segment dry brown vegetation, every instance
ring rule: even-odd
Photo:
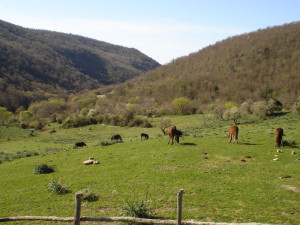
[[[299,95],[300,89],[300,22],[297,22],[229,38],[199,51],[188,56],[177,59],[167,65],[159,67],[140,76],[118,85],[109,85],[93,90],[61,97],[52,97],[47,100],[31,103],[28,108],[20,107],[15,110],[16,116],[15,120],[25,127],[33,127],[40,128],[49,122],[60,122],[66,127],[70,127],[101,123],[124,126],[151,126],[146,118],[136,116],[141,115],[150,117],[171,114],[186,115],[210,110],[217,117],[227,120],[232,120],[237,123],[246,115],[252,114],[260,118],[271,115],[276,111],[281,111],[283,107],[287,109],[294,107],[299,113],[300,103]],[[0,122],[6,124],[14,120],[6,109],[1,109]],[[4,87],[7,95],[15,96],[10,92],[8,87]],[[0,79],[0,89],[4,81]],[[29,92],[34,95],[40,92]],[[10,99],[2,96],[4,100]]]
[[[186,57],[179,58],[169,64],[148,72],[142,76],[136,78],[115,87],[115,92],[111,98],[115,102],[128,102],[136,104],[145,109],[157,110],[161,112],[170,110],[171,104],[175,98],[184,97],[190,101],[191,108],[195,108],[199,111],[207,109],[208,106],[219,101],[222,102],[232,101],[240,104],[245,101],[250,99],[254,101],[264,100],[270,98],[274,98],[278,99],[283,103],[285,107],[291,107],[297,99],[299,95],[300,85],[300,78],[299,74],[300,66],[300,22],[265,29],[235,37],[231,37],[212,46],[207,47]]]
[[[89,90],[97,88],[101,85],[106,85],[123,82],[153,68],[160,66],[157,62],[135,49],[115,45],[79,36],[68,34],[39,30],[28,29],[8,23],[0,20],[0,106],[4,106],[10,110],[14,110],[20,105],[27,107],[32,102],[47,99],[56,95],[66,97],[67,94],[74,93],[84,90]]]

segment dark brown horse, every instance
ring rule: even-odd
[[[122,137],[118,134],[116,134],[111,137],[111,141],[115,140],[119,140],[122,141]]]
[[[229,130],[229,140],[228,138],[229,144],[233,139],[233,143],[235,143],[235,140],[238,145],[238,130],[239,130],[237,126],[231,126]]]
[[[75,145],[75,147],[81,147],[88,146],[83,142],[76,142]]]
[[[283,148],[284,146],[283,141],[282,136],[283,138],[283,129],[281,128],[277,128],[275,132],[276,138],[275,148],[276,147],[280,147],[282,145]]]
[[[170,141],[172,138],[172,146],[174,143],[174,137],[175,139],[175,140],[178,144],[179,142],[179,137],[182,136],[183,133],[179,130],[177,130],[176,126],[171,126],[168,130],[169,139],[168,143],[168,145]]]
[[[144,136],[144,139],[149,139],[149,135],[145,133],[141,133],[141,141]]]

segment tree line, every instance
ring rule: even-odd
[[[43,120],[50,120],[62,123],[66,127],[77,126],[92,123],[105,123],[114,125],[129,126],[139,125],[144,126],[150,126],[146,121],[148,117],[168,115],[172,114],[183,115],[206,112],[210,112],[222,119],[231,119],[236,122],[244,115],[254,115],[260,118],[272,115],[281,105],[286,109],[299,109],[300,84],[299,68],[300,62],[300,22],[283,25],[229,38],[203,49],[186,57],[179,58],[166,65],[158,67],[139,76],[120,84],[106,85],[93,90],[84,91],[80,93],[49,95],[43,92],[44,88],[40,87],[37,92],[26,91],[26,95],[36,98],[45,94],[46,98],[42,98],[34,102],[29,102],[28,107],[15,107],[14,110],[6,109],[18,117],[18,122],[22,123],[24,127],[29,126],[29,122],[38,124]],[[6,80],[0,79],[0,89],[8,91],[11,87]],[[1,97],[2,101],[7,101],[12,95]],[[29,111],[23,116],[20,122],[20,112]],[[35,83],[38,88],[40,83]]]
[[[102,85],[106,85],[123,82],[153,68],[160,66],[157,62],[139,51],[135,49],[114,45],[104,42],[75,35],[39,30],[28,29],[5,22],[0,20],[0,96],[0,106],[6,107],[10,110],[14,110],[19,106],[28,107],[31,102],[47,99],[56,95],[63,96],[70,93],[76,93],[85,90],[89,90],[97,88]]]

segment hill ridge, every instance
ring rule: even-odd
[[[292,106],[295,102],[300,94],[300,22],[295,22],[281,26],[271,27],[253,32],[231,37],[204,48],[195,53],[174,60],[170,63],[162,66],[146,73],[123,84],[117,86],[115,93],[115,100],[119,99],[123,102],[132,102],[136,104],[141,104],[147,102],[147,107],[145,103],[142,108],[150,108],[155,111],[172,111],[172,100],[176,98],[182,97],[186,98],[190,101],[190,105],[200,111],[207,109],[209,105],[218,102],[223,102],[232,101],[238,103],[248,100],[263,100],[269,98],[277,98],[285,104],[286,108]],[[137,96],[140,97],[135,101],[131,100]]]
[[[161,65],[154,60],[134,48],[129,48],[111,44],[82,36],[51,31],[39,30],[25,28],[6,22],[0,20],[0,42],[1,46],[0,61],[0,88],[1,94],[5,95],[5,92],[14,92],[22,99],[20,91],[25,99],[16,102],[14,105],[27,105],[31,100],[38,100],[56,93],[63,94],[70,92],[77,92],[86,89],[94,89],[102,85],[108,85],[123,82]],[[0,105],[14,108],[13,103],[9,104],[5,99],[9,98],[13,101],[11,95],[6,95],[6,97],[0,99]],[[39,95],[34,97],[26,94],[29,91],[33,95]]]

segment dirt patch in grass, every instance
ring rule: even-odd
[[[177,167],[175,166],[165,166],[167,167],[162,167],[157,170],[159,171],[175,171]]]
[[[281,185],[282,188],[293,191],[294,192],[295,192],[299,193],[300,191],[300,189],[296,187],[289,185]]]

